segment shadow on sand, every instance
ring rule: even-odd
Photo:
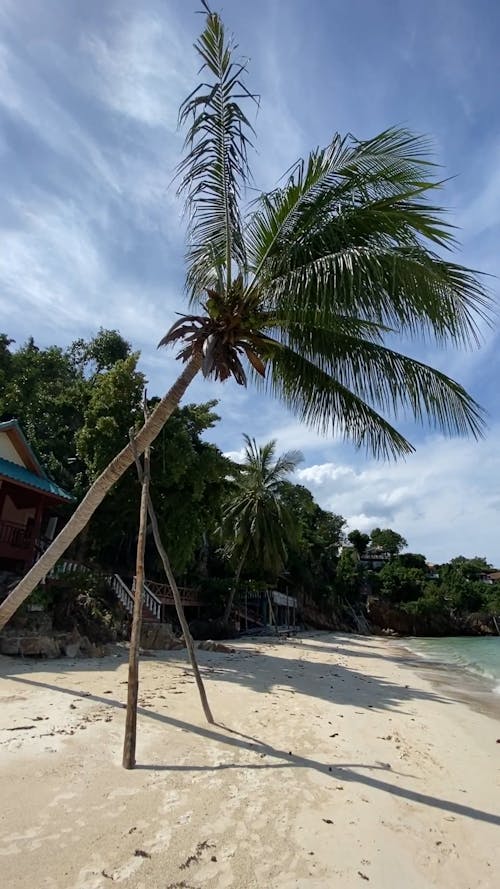
[[[231,656],[216,659],[203,651],[203,674],[207,681],[212,677],[251,688],[258,692],[281,696],[292,694],[313,696],[337,705],[355,705],[360,713],[371,709],[408,713],[401,707],[417,700],[432,700],[445,704],[452,702],[436,693],[395,684],[372,675],[362,675],[336,663],[315,660],[304,662],[299,655],[305,643],[297,643],[297,659],[282,659],[272,653],[241,651],[237,669],[231,665]],[[259,761],[224,763],[218,765],[140,764],[136,768],[157,771],[194,773],[224,770],[312,769],[329,779],[367,786],[412,802],[456,815],[500,826],[500,815],[400,786],[387,778],[392,775],[396,780],[415,777],[392,770],[390,765],[381,763],[323,763],[309,757],[292,754],[221,724],[214,727],[201,726],[139,706],[138,714],[159,723],[249,753]],[[53,690],[59,694],[81,697],[112,708],[124,708],[121,701],[88,693],[79,688],[65,687],[21,676],[13,670],[9,674],[10,680],[25,685]],[[42,669],[64,679],[64,661],[51,664],[36,665],[39,673]],[[316,654],[333,654],[342,658],[346,650],[323,645],[313,646]],[[179,661],[183,653],[175,651],[154,659],[157,664]],[[122,660],[94,667],[96,672],[114,669]],[[78,670],[77,663],[71,662],[66,669]],[[373,658],[384,657],[375,649]],[[88,663],[81,667],[88,670]]]

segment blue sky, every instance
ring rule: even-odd
[[[179,103],[197,81],[192,43],[202,23],[194,1],[134,0],[0,0],[0,151],[2,179],[0,277],[1,327],[19,343],[32,334],[40,344],[65,344],[102,326],[118,328],[141,352],[150,394],[163,392],[179,369],[172,356],[154,347],[183,305],[183,232],[179,206],[170,183],[182,144],[175,122]],[[444,176],[452,176],[443,197],[462,233],[459,260],[492,275],[500,275],[500,119],[498,93],[500,78],[500,11],[491,0],[423,0],[419,4],[398,0],[286,0],[226,0],[221,9],[228,28],[236,33],[242,52],[250,58],[250,86],[262,96],[256,123],[258,151],[252,161],[257,186],[268,189],[294,161],[337,131],[368,137],[395,123],[431,135]],[[189,401],[219,396],[222,421],[211,436],[226,452],[238,451],[243,431],[265,440],[276,436],[280,448],[301,447],[305,458],[297,479],[310,487],[321,504],[347,517],[352,527],[393,526],[407,537],[411,548],[439,562],[459,552],[484,554],[500,568],[500,353],[498,327],[486,332],[482,350],[471,353],[423,351],[419,353],[464,384],[489,412],[489,431],[484,442],[448,441],[419,428],[408,430],[417,452],[404,463],[378,463],[342,443],[318,437],[271,400],[228,383],[222,387],[196,380]],[[499,281],[494,276],[489,287],[498,302]]]

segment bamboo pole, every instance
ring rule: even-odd
[[[144,468],[141,493],[139,529],[137,540],[134,603],[129,653],[128,687],[126,720],[122,764],[125,769],[133,769],[135,765],[138,690],[139,684],[139,651],[142,621],[142,614],[144,594],[144,559],[147,524],[147,510],[149,491],[150,467],[150,457],[149,446],[147,446],[144,455]],[[134,447],[135,455],[137,451]]]
[[[166,576],[171,588],[178,619],[183,633],[189,658],[197,686],[204,714],[209,724],[215,724],[197,662],[193,641],[182,604],[181,598],[165,547],[162,542],[156,514],[148,487],[147,507],[156,548],[161,559]],[[142,484],[143,473],[138,455],[135,460],[139,480]]]

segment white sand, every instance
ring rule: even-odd
[[[236,655],[199,652],[214,716],[228,728],[206,726],[183,651],[142,661],[137,769],[128,773],[120,767],[127,667],[123,655],[96,661],[23,661],[0,657],[0,884],[3,889],[106,889],[115,882],[125,889],[275,889],[372,886],[378,889],[474,889],[500,886],[500,722],[453,700],[401,661],[392,642],[356,636],[318,634],[293,643],[238,643]]]

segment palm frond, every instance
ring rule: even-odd
[[[403,456],[415,450],[411,444],[380,414],[359,396],[352,392],[324,370],[284,344],[276,353],[263,386],[274,395],[278,396],[294,414],[320,433],[341,437],[354,443],[356,447],[365,449],[377,457],[392,458]]]
[[[311,325],[290,324],[284,336],[289,347],[355,395],[397,418],[401,411],[409,413],[413,419],[422,424],[426,421],[446,434],[480,437],[484,430],[484,412],[471,396],[455,381],[436,369],[376,342],[371,342],[339,331]]]
[[[205,29],[195,44],[195,48],[202,61],[202,71],[207,71],[209,80],[200,84],[184,101],[179,111],[179,124],[188,126],[185,142],[186,155],[179,165],[178,172],[180,178],[179,193],[185,196],[188,219],[187,285],[190,296],[195,301],[206,288],[221,289],[221,283],[228,291],[231,285],[233,262],[239,272],[244,274],[247,266],[246,253],[239,203],[242,188],[249,178],[247,154],[253,129],[241,106],[241,99],[255,99],[243,82],[246,64],[232,61],[236,46],[232,40],[226,38],[224,27],[219,15],[211,12],[206,5],[207,12]]]
[[[248,246],[251,267],[263,291],[266,310],[284,315],[312,309],[326,321],[335,313],[349,314],[395,328],[414,337],[424,334],[462,344],[476,343],[478,336],[478,323],[488,317],[490,300],[473,271],[442,259],[432,247],[449,248],[455,241],[442,209],[428,202],[428,196],[442,184],[432,178],[433,166],[427,159],[427,142],[403,130],[390,130],[367,142],[336,136],[329,148],[312,153],[307,162],[298,163],[285,186],[261,197],[250,220]]]
[[[244,552],[248,553],[260,567],[278,573],[283,569],[287,557],[287,547],[294,534],[293,521],[281,498],[283,480],[293,471],[302,458],[301,452],[289,451],[276,458],[276,440],[271,440],[259,446],[254,438],[244,434],[245,452],[244,459],[234,477],[234,485],[225,507],[219,532],[224,542],[224,551],[227,558],[236,559]]]

